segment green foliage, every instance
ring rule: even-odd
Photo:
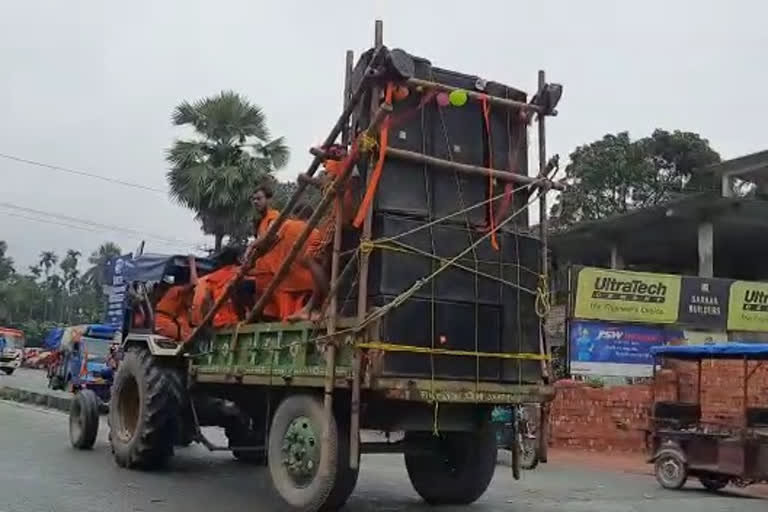
[[[30,347],[41,343],[46,332],[53,326],[99,322],[104,304],[101,285],[104,264],[107,260],[120,254],[120,248],[112,243],[104,243],[88,260],[93,266],[81,275],[79,268],[81,252],[70,248],[62,259],[52,251],[43,251],[40,255],[38,264],[30,267],[28,274],[16,273],[12,266],[12,260],[5,256],[7,244],[0,240],[0,325],[19,328],[25,331]]]
[[[632,141],[627,132],[606,135],[601,139],[590,144],[577,147],[571,154],[565,171],[568,188],[559,197],[552,209],[553,227],[562,229],[581,221],[595,220],[641,208],[663,203],[681,194],[702,191],[712,186],[703,175],[694,174],[694,170],[720,161],[719,155],[710,146],[707,140],[694,133],[678,131],[671,132],[656,129],[651,136]]]
[[[188,126],[194,129],[195,137],[187,140],[177,140],[167,153],[166,158],[172,168],[167,175],[173,199],[193,210],[205,233],[214,235],[217,250],[225,236],[241,239],[250,232],[251,209],[250,196],[260,183],[271,178],[273,172],[284,167],[289,160],[289,151],[282,137],[271,140],[265,116],[260,108],[233,91],[224,91],[217,95],[191,103],[184,101],[173,111],[172,120],[176,126]]]

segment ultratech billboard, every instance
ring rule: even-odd
[[[574,318],[640,322],[656,324],[673,323],[677,321],[680,301],[681,281],[680,276],[592,268],[586,267],[578,271],[574,314]]]
[[[768,283],[763,283],[740,281],[734,281],[730,289],[729,308],[727,326],[728,330],[751,331],[768,331]]]

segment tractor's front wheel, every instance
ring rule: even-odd
[[[110,440],[115,460],[120,467],[150,469],[163,465],[172,454],[178,431],[178,423],[186,391],[181,384],[180,371],[161,359],[153,357],[146,347],[132,347],[125,353],[114,379],[109,410]]]
[[[71,445],[75,448],[81,450],[91,449],[93,446],[97,437],[99,425],[99,416],[100,400],[92,390],[84,389],[76,393],[71,402],[69,414],[69,433]]]

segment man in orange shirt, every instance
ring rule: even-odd
[[[239,270],[239,249],[230,247],[224,249],[218,256],[218,269],[202,277],[198,278],[195,266],[191,267],[191,282],[194,286],[194,293],[191,308],[192,324],[200,325],[203,319],[216,301],[223,295]],[[252,281],[246,280],[240,282],[231,293],[229,297],[214,315],[212,322],[213,328],[220,328],[234,325],[243,319],[248,309],[252,307],[256,292]]]
[[[154,311],[154,332],[172,339],[179,341],[186,340],[191,332],[191,328],[189,312],[192,301],[193,288],[192,285],[177,285],[175,286],[170,286],[162,295],[155,306]]]
[[[258,220],[254,219],[254,237],[259,238],[264,236],[272,222],[279,216],[279,211],[269,206],[273,197],[273,192],[271,188],[266,185],[260,185],[254,192],[251,198],[252,203],[258,216]]]
[[[320,303],[328,285],[324,270],[318,261],[324,246],[320,231],[313,229],[298,256],[290,268],[289,272],[277,288],[264,311],[265,316],[290,321],[308,319],[313,308]],[[268,285],[286,259],[292,248],[307,225],[306,220],[311,216],[313,209],[307,205],[297,205],[294,218],[286,220],[278,231],[274,244],[264,255],[257,259],[249,273],[254,279],[258,290],[263,291]]]

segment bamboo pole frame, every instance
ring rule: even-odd
[[[393,157],[415,162],[429,165],[436,169],[447,172],[458,172],[470,176],[481,176],[487,178],[490,176],[501,181],[529,185],[546,186],[553,189],[562,190],[565,188],[563,184],[550,181],[544,176],[540,175],[535,177],[479,166],[446,160],[407,150],[389,147],[387,150],[387,155]]]

